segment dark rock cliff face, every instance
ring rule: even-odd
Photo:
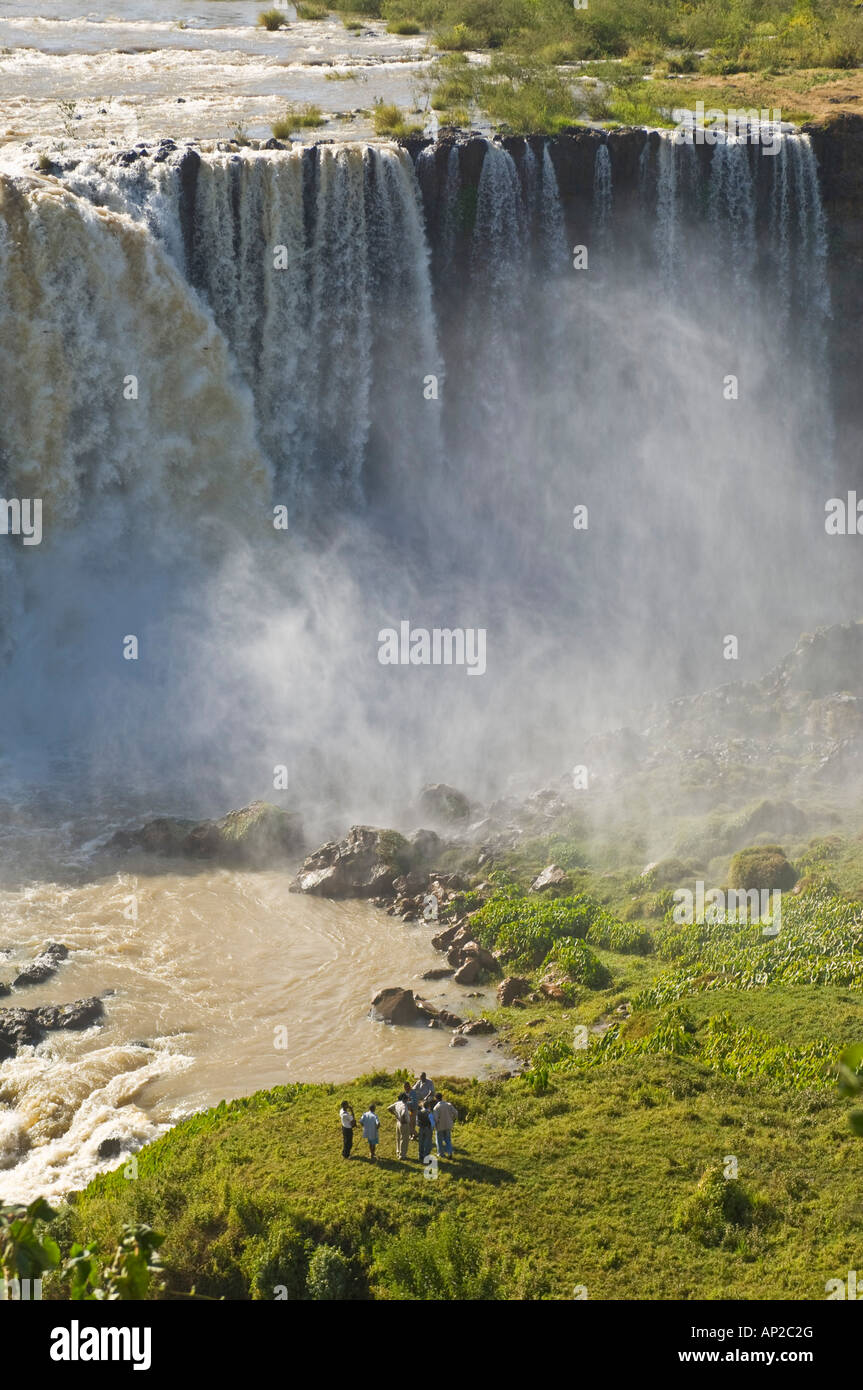
[[[861,480],[861,425],[860,388],[863,377],[863,198],[863,117],[846,113],[827,125],[807,128],[817,158],[823,203],[828,223],[830,277],[834,324],[830,347],[833,394],[837,417],[839,454],[849,488]]]
[[[836,452],[840,472],[836,488],[856,486],[860,480],[861,434],[860,383],[863,375],[863,117],[845,113],[828,124],[804,127],[815,153],[829,239],[828,272],[832,304],[832,326],[829,343],[832,400],[837,429]],[[573,244],[589,242],[593,205],[596,152],[600,143],[607,143],[611,157],[615,221],[619,227],[644,214],[639,195],[640,161],[646,145],[659,143],[659,134],[642,129],[605,132],[582,129],[550,139],[514,137],[500,141],[520,167],[529,146],[538,160],[547,142],[555,172],[568,234]],[[425,160],[421,178],[430,241],[435,246],[448,163],[454,143],[458,149],[460,181],[468,195],[477,188],[487,145],[480,137],[457,141],[444,137],[435,145],[433,161]],[[758,221],[766,255],[770,254],[766,197],[770,180],[764,179],[758,192]],[[696,147],[697,158],[705,170],[713,153],[707,145]],[[420,140],[408,143],[414,159],[429,142]]]

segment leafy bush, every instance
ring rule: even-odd
[[[594,954],[583,940],[575,937],[559,939],[546,958],[546,964],[560,971],[571,981],[582,984],[591,989],[602,989],[611,984],[612,976],[608,969]]]
[[[596,925],[598,930],[611,930],[612,925],[619,925],[602,906],[585,895],[575,895],[554,900],[494,899],[471,916],[470,923],[475,939],[488,948],[499,952],[503,960],[528,968],[541,964],[559,938],[584,938],[592,926]]]
[[[250,1267],[250,1292],[253,1300],[273,1300],[277,1289],[284,1289],[289,1300],[294,1301],[304,1298],[312,1242],[303,1236],[292,1222],[274,1222],[269,1228],[265,1238],[250,1242],[243,1264]]]
[[[319,1245],[315,1250],[309,1262],[307,1281],[307,1294],[309,1299],[321,1301],[343,1301],[348,1295],[351,1278],[351,1264],[339,1250],[331,1246]]]
[[[387,32],[392,34],[401,35],[415,35],[421,33],[421,27],[415,20],[409,19],[399,19],[388,22],[387,26]]]
[[[674,1229],[689,1234],[701,1244],[708,1247],[720,1245],[729,1233],[729,1228],[744,1228],[751,1225],[753,1214],[752,1200],[740,1182],[733,1178],[725,1178],[720,1165],[712,1165],[703,1174],[694,1192],[680,1204],[674,1218]]]
[[[480,1240],[470,1235],[463,1226],[450,1217],[443,1217],[421,1234],[410,1230],[391,1241],[377,1256],[384,1286],[393,1298],[408,1300],[456,1301],[495,1300],[503,1296],[498,1276]]]
[[[768,845],[741,850],[732,858],[729,877],[730,886],[736,889],[779,890],[786,891],[792,889],[798,876],[780,846]]]
[[[607,915],[592,923],[584,939],[592,945],[623,954],[648,955],[654,950],[654,939],[652,933],[648,930],[617,921]]]

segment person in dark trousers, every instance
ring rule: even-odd
[[[342,1152],[344,1158],[350,1159],[353,1140],[353,1131],[356,1126],[356,1121],[352,1107],[347,1101],[342,1101],[340,1111],[343,1147]]]
[[[421,1163],[430,1155],[433,1141],[435,1124],[431,1100],[427,1100],[419,1109],[417,1117],[419,1142],[419,1159]]]

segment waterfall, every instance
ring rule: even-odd
[[[1,545],[7,650],[15,647],[9,739],[22,727],[43,747],[61,689],[84,748],[122,759],[130,726],[143,762],[155,746],[180,773],[184,754],[266,769],[295,751],[309,786],[367,785],[370,747],[381,781],[406,763],[441,777],[434,756],[459,729],[458,758],[495,757],[494,738],[529,723],[535,737],[556,738],[611,688],[674,679],[727,616],[717,612],[716,537],[734,537],[736,562],[723,573],[723,602],[759,633],[764,519],[800,554],[819,522],[798,501],[830,469],[829,390],[823,362],[828,322],[827,235],[813,151],[806,137],[786,137],[772,158],[733,140],[699,151],[650,133],[637,169],[616,164],[619,143],[469,140],[410,154],[395,146],[330,145],[273,150],[80,151],[57,178],[13,170],[0,175],[0,463],[6,495],[44,498],[45,540],[40,550]],[[450,683],[405,711],[404,687],[373,659],[375,632],[408,616],[430,624],[488,626],[501,683]],[[796,636],[821,601],[798,562],[777,580]],[[145,661],[126,665],[116,656],[124,633],[141,634]],[[21,614],[37,615],[44,645],[29,649]],[[573,538],[572,508],[590,504],[590,532]],[[645,611],[676,615],[661,642]],[[274,531],[272,505],[289,507],[289,534]],[[574,269],[571,247],[589,245],[590,271]],[[256,717],[237,730],[237,703]],[[260,729],[277,731],[262,754]]]
[[[604,141],[597,148],[594,167],[593,202],[593,214],[595,230],[602,237],[608,232],[612,211],[612,168],[610,150]]]

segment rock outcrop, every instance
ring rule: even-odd
[[[41,983],[52,976],[69,953],[67,946],[57,943],[49,942],[44,945],[41,951],[18,975],[13,982],[15,988]]]
[[[0,1062],[15,1055],[20,1047],[37,1045],[43,1040],[47,1032],[55,1030],[84,1030],[102,1019],[104,1011],[101,1000],[94,996],[63,1005],[52,1005],[34,1009],[16,1008],[0,1008]]]
[[[509,1006],[516,1000],[530,993],[532,987],[529,981],[522,977],[512,976],[507,976],[500,984],[497,991],[497,997],[501,1006]]]
[[[326,844],[306,859],[298,873],[292,890],[332,898],[372,898],[392,891],[395,881],[403,871],[399,862],[408,844],[397,832],[365,826],[354,826],[343,840]]]
[[[138,830],[117,832],[108,843],[108,847],[126,850],[140,849],[146,852],[167,856],[211,860],[226,864],[256,867],[279,864],[301,852],[304,842],[301,818],[296,814],[259,801],[239,810],[232,811],[220,819],[197,822],[175,818],[159,818],[147,823]]]

